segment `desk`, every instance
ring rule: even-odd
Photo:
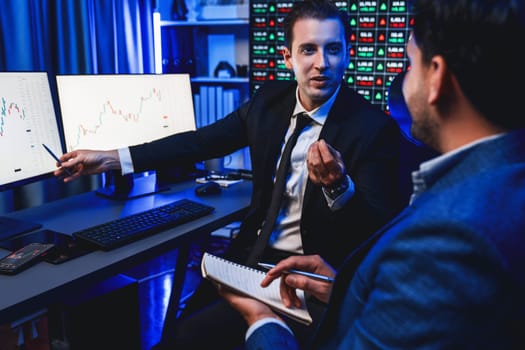
[[[195,183],[191,181],[172,185],[168,191],[124,201],[119,201],[107,199],[90,192],[51,202],[38,207],[31,208],[12,213],[6,216],[41,223],[44,229],[49,229],[68,234],[84,228],[159,206],[178,199],[187,198],[215,207],[215,212],[202,218],[145,238],[108,252],[96,251],[58,265],[41,262],[14,276],[0,275],[0,324],[13,321],[61,301],[64,297],[69,296],[152,258],[186,244],[193,238],[206,234],[242,217],[250,202],[251,182],[245,181],[224,189],[221,194],[202,197],[197,197],[194,192]],[[7,255],[8,251],[0,249],[0,256]],[[183,288],[174,282],[174,288]]]

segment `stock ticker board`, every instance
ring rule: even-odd
[[[405,49],[413,19],[409,10],[407,1],[333,1],[341,10],[348,11],[353,32],[350,41],[351,45],[350,62],[346,70],[344,79],[349,86],[353,88],[373,104],[378,105],[383,110],[388,113],[387,99],[389,86],[396,75],[407,69],[408,65]],[[288,80],[294,78],[292,73],[285,67],[282,55],[282,49],[284,45],[284,35],[283,20],[296,1],[282,1],[250,0],[250,88],[252,93],[267,80]]]

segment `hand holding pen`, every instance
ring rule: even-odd
[[[327,276],[309,272],[294,269],[290,269],[282,272],[284,274],[297,274],[311,278],[312,278],[316,280],[325,282],[329,283],[333,283],[334,282],[334,278]],[[275,267],[276,266],[275,264],[263,263],[258,263],[259,266],[269,270]]]
[[[49,147],[44,144],[42,144],[42,145],[49,154],[57,161],[58,165],[62,166],[62,163],[58,157]],[[66,173],[68,176],[72,176],[73,175],[69,169],[62,167],[62,168]]]
[[[282,302],[289,307],[294,306],[298,306],[302,303],[296,295],[296,289],[301,289],[311,294],[321,301],[327,303],[330,297],[333,285],[331,282],[335,276],[335,270],[318,255],[308,255],[304,256],[292,256],[282,260],[272,268],[270,269],[261,283],[261,287],[266,287],[277,278],[282,277],[280,286]]]

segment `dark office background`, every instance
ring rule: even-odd
[[[0,71],[48,71],[53,94],[57,97],[54,76],[62,74],[96,74],[155,73],[152,12],[156,9],[166,12],[171,19],[178,19],[179,12],[185,13],[184,2],[177,0],[0,0]],[[407,67],[403,49],[408,30],[409,18],[405,2],[388,1],[374,6],[356,1],[341,1],[336,4],[350,12],[356,34],[351,41],[366,49],[364,53],[353,52],[352,63],[348,70],[349,84],[374,103],[378,103],[386,110],[386,90],[395,75]],[[89,191],[101,186],[101,176],[84,177],[67,185],[52,177],[20,187],[0,192],[0,214],[32,206],[81,192]],[[280,47],[282,39],[281,31],[272,27],[272,23],[278,23],[296,0],[285,2],[258,0],[252,0],[251,17],[261,20],[251,23],[254,38],[265,38],[268,49]],[[250,84],[255,86],[259,80],[288,78],[280,61],[279,52],[257,52],[254,48],[250,53]],[[372,59],[365,56],[377,46],[385,50],[382,57]],[[367,19],[374,19],[378,24],[378,28],[369,28]],[[375,63],[380,63],[373,68],[381,71],[368,72]],[[368,42],[372,36],[377,43]],[[380,87],[376,89],[377,81],[381,81]],[[268,27],[261,27],[260,23],[265,23]],[[373,79],[374,87],[368,87]],[[57,102],[54,108],[59,111]]]
[[[0,0],[0,71],[48,71],[51,86],[55,95],[54,76],[61,74],[154,73],[154,66],[152,14],[156,0]],[[84,178],[67,185],[63,184],[55,178],[50,178],[0,193],[0,213],[21,209],[77,193],[94,189],[101,184],[98,176]]]

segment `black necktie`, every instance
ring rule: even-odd
[[[304,112],[297,115],[296,125],[294,130],[286,144],[281,157],[276,175],[269,208],[263,225],[261,231],[251,252],[247,262],[248,265],[255,265],[263,255],[266,246],[272,232],[281,207],[281,203],[284,191],[290,165],[290,158],[292,150],[296,143],[299,135],[304,128],[311,122],[311,118]]]

